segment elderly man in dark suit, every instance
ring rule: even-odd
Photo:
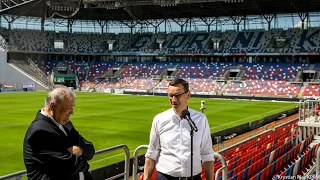
[[[32,122],[25,135],[23,148],[24,152],[24,160],[27,171],[28,179],[33,180],[91,180],[93,179],[91,175],[88,171],[89,167],[88,160],[92,159],[95,153],[94,147],[91,142],[88,141],[80,135],[69,120],[71,114],[73,114],[73,109],[75,105],[75,94],[67,88],[61,87],[63,88],[58,88],[49,93],[45,101],[45,107],[37,113],[35,120]]]

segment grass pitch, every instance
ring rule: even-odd
[[[92,142],[97,150],[121,144],[125,144],[129,147],[131,156],[136,147],[143,144],[148,144],[150,130],[153,116],[171,107],[167,97],[146,96],[124,95],[114,95],[95,93],[77,93],[76,106],[71,120],[78,131],[87,139]],[[0,93],[0,160],[0,176],[25,169],[23,162],[22,148],[23,140],[26,131],[31,122],[34,118],[38,110],[42,108],[46,93],[44,92],[25,92],[23,93]],[[199,110],[201,100],[206,100],[206,109],[205,111],[211,128],[211,132],[215,132],[247,122],[256,120],[266,116],[298,106],[294,103],[267,102],[253,101],[220,100],[204,98],[191,98],[188,105],[195,110]],[[123,151],[117,151],[112,153],[94,158],[90,163],[92,169],[116,162],[124,160]]]

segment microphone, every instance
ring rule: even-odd
[[[196,133],[198,130],[193,120],[191,119],[190,114],[188,110],[183,110],[182,113],[182,117],[187,120],[192,130],[194,130]]]

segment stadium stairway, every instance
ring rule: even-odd
[[[303,94],[308,84],[307,82],[304,82],[302,88],[301,86],[300,92],[299,92],[297,97],[300,98],[304,97],[303,96]]]
[[[13,68],[20,72],[21,73],[25,76],[26,76],[31,79],[39,85],[43,87],[45,89],[49,89],[47,77],[43,74],[42,74],[36,69],[32,68],[32,65],[28,62],[18,61],[14,60],[10,60],[8,64]]]
[[[222,78],[225,80],[228,80],[230,75],[230,69],[226,69],[224,73],[223,74]]]
[[[217,95],[222,95],[222,94],[224,91],[227,86],[228,88],[228,84],[232,81],[228,80],[227,83],[224,84],[220,90],[219,90]]]

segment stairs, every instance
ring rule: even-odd
[[[301,82],[302,80],[302,72],[303,71],[299,70],[294,81],[297,82]]]
[[[229,82],[231,82],[231,81],[227,81],[217,93],[217,95],[222,95],[222,94],[228,85]]]
[[[48,81],[47,77],[43,74],[41,74],[32,64],[28,64],[30,63],[23,60],[18,61],[16,60],[9,60],[9,65],[16,69],[23,74],[33,80],[41,86],[46,89],[49,89]]]
[[[238,72],[237,74],[237,78],[241,80],[243,76],[245,73],[245,71],[244,70],[240,70],[239,74]]]
[[[299,93],[298,94],[298,98],[302,98],[303,94],[304,91],[308,84],[309,83],[304,82],[302,87],[301,88]]]
[[[230,76],[230,69],[226,69],[226,70],[223,75],[224,76],[222,76],[224,80],[228,80]]]

